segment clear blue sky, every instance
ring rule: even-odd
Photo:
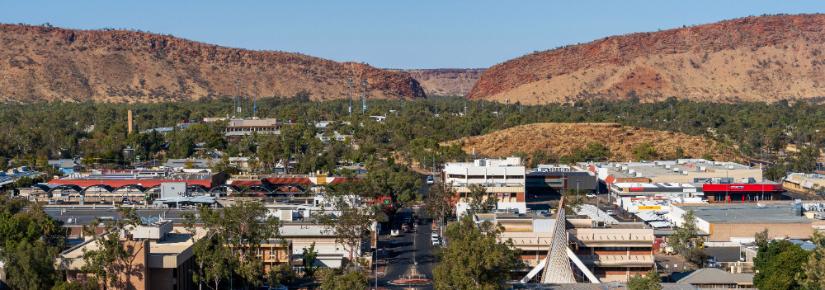
[[[630,1],[497,1],[475,0],[460,1],[438,0],[401,1],[389,0],[361,1],[152,1],[48,1],[30,0],[16,1],[0,0],[0,22],[36,24],[50,23],[55,26],[86,29],[111,28],[128,28],[173,35],[199,41],[240,48],[297,52],[340,61],[362,61],[379,67],[402,68],[485,67],[534,51],[587,41],[611,35],[678,27],[752,15],[783,13],[808,13],[825,12],[825,1],[724,1]]]

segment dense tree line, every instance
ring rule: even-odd
[[[269,169],[282,159],[297,160],[296,172],[330,171],[343,161],[366,162],[372,157],[391,155],[427,168],[445,161],[466,158],[458,146],[441,146],[440,142],[535,122],[615,122],[627,125],[709,136],[737,149],[744,155],[778,164],[776,171],[809,170],[814,162],[806,155],[783,156],[777,153],[791,143],[815,153],[825,144],[825,132],[819,131],[825,124],[825,106],[809,102],[747,103],[725,104],[684,101],[673,98],[658,103],[642,103],[637,100],[611,101],[596,100],[573,103],[526,106],[441,97],[418,100],[369,100],[367,113],[348,113],[346,100],[308,102],[305,96],[291,98],[262,98],[257,101],[257,117],[273,117],[295,125],[286,126],[281,136],[252,136],[228,143],[222,138],[224,123],[198,124],[163,135],[155,132],[143,133],[146,129],[171,126],[184,121],[197,121],[205,117],[224,117],[232,115],[233,99],[225,98],[158,104],[55,103],[7,104],[0,108],[0,121],[7,129],[0,133],[0,155],[6,165],[33,164],[36,159],[81,156],[89,163],[126,164],[122,150],[128,146],[143,160],[197,156],[214,149],[236,156],[258,156],[260,169]],[[610,155],[595,145],[588,145],[572,156],[537,156],[547,159],[568,162],[576,160],[600,160]],[[349,141],[324,143],[314,137],[316,133],[330,134],[334,131],[353,136]],[[126,109],[134,110],[137,133],[126,135]],[[635,148],[634,155],[650,158],[658,156],[648,148]],[[339,121],[325,130],[317,130],[313,123],[320,120]],[[384,122],[373,121],[369,115],[387,116]],[[530,151],[530,155],[544,154]]]

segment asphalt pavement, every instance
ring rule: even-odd
[[[410,287],[400,287],[389,285],[390,281],[401,278],[406,274],[415,263],[419,273],[425,275],[428,279],[433,279],[432,272],[436,258],[433,252],[433,248],[430,235],[432,230],[431,224],[431,220],[422,218],[415,231],[408,233],[403,233],[397,237],[393,237],[386,235],[380,237],[379,247],[382,254],[379,258],[386,265],[383,276],[379,278],[379,287],[390,289],[410,289]],[[395,220],[402,221],[406,218],[412,218],[414,210],[410,208],[403,208],[397,214]],[[432,289],[432,286],[415,288],[417,289]],[[373,283],[370,287],[374,287]],[[419,216],[424,216],[423,213]]]

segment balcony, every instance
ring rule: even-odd
[[[624,255],[618,254],[616,255],[579,255],[580,259],[586,264],[602,267],[651,267],[654,263],[654,256],[650,254],[644,255]]]

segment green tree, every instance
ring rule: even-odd
[[[808,259],[809,253],[798,246],[786,240],[780,240],[778,241],[772,241],[758,248],[757,255],[754,260],[754,268],[756,271],[754,278],[754,286],[762,290],[773,290],[802,289],[798,281],[806,281],[805,272],[802,267]]]
[[[347,192],[342,192],[328,191],[326,197],[330,202],[332,207],[330,212],[323,212],[315,215],[319,222],[325,226],[324,231],[335,236],[336,242],[344,246],[348,253],[348,261],[355,266],[355,252],[360,246],[362,241],[375,223],[375,219],[377,208],[357,205],[357,195],[353,195]]]
[[[117,210],[121,217],[119,220],[105,222],[97,220],[84,229],[87,235],[94,236],[98,247],[92,250],[84,249],[83,256],[85,263],[83,270],[90,273],[99,278],[104,289],[110,287],[123,289],[131,287],[130,283],[133,276],[142,275],[141,265],[135,264],[136,257],[148,250],[144,241],[131,239],[131,235],[121,235],[140,224],[140,219],[133,208],[119,207]],[[99,223],[105,224],[105,229],[101,234],[97,234],[96,228]]]
[[[302,264],[304,272],[304,277],[314,277],[316,271],[318,266],[316,264],[317,257],[318,253],[315,249],[315,243],[313,242],[309,248],[304,248],[302,255]]]
[[[466,198],[467,198],[469,206],[469,210],[468,210],[470,214],[479,213],[485,213],[489,212],[493,210],[497,207],[497,199],[495,195],[487,193],[485,188],[476,184],[474,184],[469,186],[469,191]]]
[[[676,252],[695,265],[701,266],[703,264],[705,257],[701,249],[702,241],[700,237],[695,215],[691,209],[682,215],[683,223],[675,230],[673,235],[668,240]]]
[[[261,251],[261,245],[266,242],[276,241],[280,238],[278,230],[279,222],[277,218],[269,215],[269,211],[259,202],[238,202],[219,211],[209,207],[200,207],[197,218],[191,214],[186,216],[187,227],[194,227],[195,222],[199,221],[203,228],[207,231],[207,235],[196,243],[194,248],[198,270],[193,278],[198,284],[210,280],[214,285],[217,290],[222,280],[237,275],[247,288],[251,286],[260,286],[264,278],[263,262],[256,254]],[[230,283],[234,280],[229,278]]]
[[[368,283],[366,275],[359,270],[353,269],[344,270],[338,269],[324,269],[321,273],[321,281],[320,290],[362,290],[368,288]]]
[[[629,278],[627,282],[627,286],[629,290],[662,290],[661,279],[657,271],[656,270],[652,270],[643,276],[638,274],[633,276]]]
[[[5,262],[6,283],[14,289],[49,289],[60,277],[54,266],[54,261],[63,246],[65,234],[57,221],[50,218],[38,205],[22,199],[13,199],[0,194],[0,261]]]
[[[447,217],[449,216],[453,209],[453,202],[456,197],[455,191],[449,186],[441,182],[440,182],[432,186],[431,186],[427,197],[424,202],[424,208],[430,217],[439,222],[439,225],[443,225]]]
[[[8,273],[8,278],[6,282],[14,289],[49,289],[58,280],[59,276],[54,267],[54,260],[57,255],[58,249],[49,246],[42,241],[37,241],[31,242],[26,241],[14,244],[9,248],[2,249],[5,262],[5,268]]]
[[[809,256],[807,260],[803,266],[804,274],[797,276],[798,282],[801,286],[802,289],[810,290],[821,289],[825,289],[825,234],[824,234],[816,230],[810,240],[817,246]]]
[[[659,154],[656,149],[652,144],[648,142],[644,142],[636,146],[632,149],[632,153],[634,157],[638,160],[653,160],[659,158]]]
[[[485,222],[479,225],[475,223],[470,215],[466,215],[457,222],[449,225],[446,232],[446,237],[449,242],[440,255],[440,263],[434,268],[434,283],[435,289],[504,289],[504,283],[509,277],[509,272],[520,264],[517,252],[513,250],[512,241],[498,242],[500,232],[498,228],[489,222]]]

